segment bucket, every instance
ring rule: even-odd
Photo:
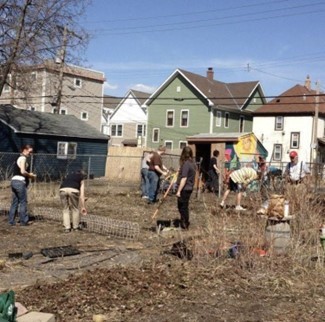
[[[291,233],[291,229],[289,223],[286,221],[280,221],[268,220],[265,233],[265,237],[268,245],[269,246],[271,251],[272,251],[276,254],[285,254],[287,251],[288,246],[290,245]]]

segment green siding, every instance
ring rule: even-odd
[[[162,91],[150,105],[148,109],[148,129],[147,133],[148,137],[147,144],[148,147],[155,148],[167,141],[173,141],[173,148],[179,148],[179,141],[186,141],[186,137],[194,134],[203,133],[208,133],[210,126],[210,116],[208,102],[193,91],[189,89],[181,77],[176,77],[164,91]],[[188,127],[181,127],[180,124],[181,110],[188,110],[189,112]],[[167,110],[174,110],[174,127],[166,127],[167,114]],[[154,128],[160,128],[160,139],[158,143],[152,143],[152,132]],[[178,87],[180,87],[180,92],[176,92]]]

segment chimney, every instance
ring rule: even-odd
[[[209,67],[207,70],[207,78],[212,81],[214,80],[214,72],[212,67]]]
[[[304,85],[310,92],[311,88],[311,82],[310,77],[308,74],[305,81],[305,85]]]

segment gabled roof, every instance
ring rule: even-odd
[[[103,134],[91,126],[72,115],[53,114],[20,109],[18,109],[9,104],[7,105],[0,105],[0,121],[10,127],[15,133],[30,134],[57,136],[63,137],[61,136],[80,138],[94,139],[109,140],[108,136]]]
[[[130,92],[131,94],[132,92],[134,96],[139,102],[140,107],[149,97],[150,95],[151,94],[144,92],[131,89]]]
[[[104,95],[103,102],[103,107],[106,108],[115,109],[117,107],[121,100],[121,98],[113,96],[108,95]]]
[[[315,99],[316,91],[309,89],[305,86],[298,84],[284,92],[272,100],[256,110],[253,115],[282,115],[286,114],[299,115],[303,114],[306,115],[313,115],[315,112]],[[325,115],[325,100],[324,93],[320,93],[319,100],[319,113]]]
[[[142,104],[149,98],[150,94],[148,93],[138,91],[130,89],[125,95],[119,102],[117,106],[114,111],[110,117],[112,118],[117,112],[126,100],[131,96],[132,96],[134,100],[138,103],[138,104],[141,109]]]
[[[248,99],[260,85],[258,81],[231,83],[226,83],[215,80],[212,80],[206,77],[186,71],[181,69],[177,69],[150,97],[144,104],[150,105],[151,101],[156,97],[167,87],[170,82],[180,75],[198,91],[203,97],[207,99],[209,106],[215,106],[222,107],[229,109],[241,110],[245,105]]]

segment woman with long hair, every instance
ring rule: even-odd
[[[12,199],[12,203],[9,212],[9,224],[14,227],[15,223],[15,216],[18,209],[19,209],[20,225],[23,226],[27,226],[29,223],[29,216],[27,210],[27,188],[29,184],[30,179],[36,178],[36,175],[30,172],[30,167],[28,161],[28,159],[33,152],[33,147],[30,145],[24,145],[21,149],[21,154],[17,159],[14,164],[13,171],[13,176],[11,181]]]
[[[179,162],[180,162],[180,166],[177,181],[177,194],[176,192],[177,200],[177,204],[180,215],[181,228],[188,229],[190,224],[189,219],[189,202],[195,181],[196,167],[195,163],[193,159],[193,151],[189,146],[185,146],[182,151]]]

